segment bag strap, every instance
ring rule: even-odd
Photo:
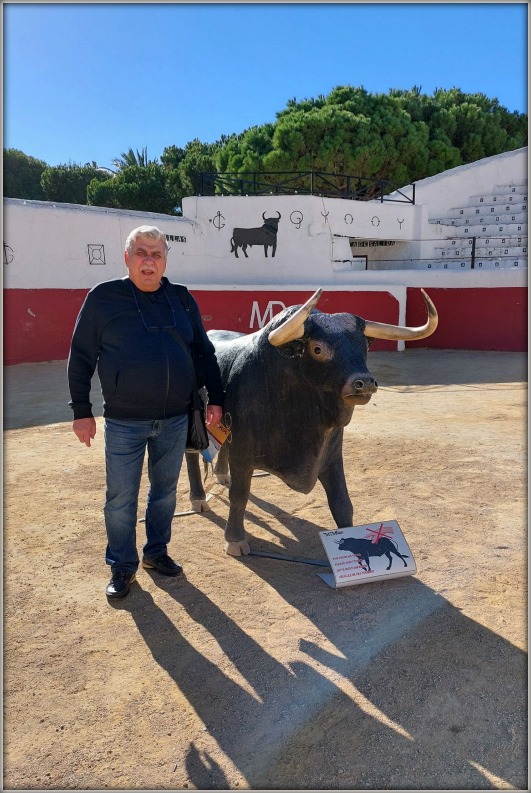
[[[193,380],[192,399],[192,407],[195,409],[202,409],[202,401],[199,395],[193,357],[189,347],[185,342],[178,331],[175,333],[175,338],[185,353],[190,358],[192,365]]]
[[[187,314],[190,324],[192,325],[194,337],[194,342],[201,344],[199,330],[191,311],[191,305],[190,294],[188,290],[184,285],[178,284],[172,284],[177,295]]]

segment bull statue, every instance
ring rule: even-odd
[[[264,211],[262,216],[264,223],[261,227],[253,228],[234,228],[231,239],[231,252],[235,252],[235,257],[238,258],[238,248],[241,248],[246,258],[248,258],[247,251],[247,246],[259,245],[263,245],[266,259],[268,255],[268,247],[272,247],[272,258],[276,254],[278,225],[281,215],[277,210],[278,218],[266,218]]]
[[[347,491],[342,452],[344,427],[350,423],[355,405],[366,405],[377,390],[377,384],[366,363],[368,349],[373,339],[416,340],[431,336],[438,324],[437,311],[427,294],[422,290],[428,313],[426,324],[415,328],[369,321],[350,313],[327,314],[314,309],[322,293],[321,288],[303,305],[286,308],[261,329],[251,334],[225,331],[208,331],[215,348],[225,388],[225,420],[232,428],[232,439],[221,447],[214,470],[218,482],[229,485],[229,514],[225,530],[225,553],[234,556],[247,555],[250,551],[244,528],[244,515],[250,492],[252,474],[257,469],[274,474],[295,491],[309,493],[319,479],[324,488],[332,516],[338,528],[353,526],[353,507]],[[190,485],[190,497],[194,511],[208,510],[197,453],[186,456]]]

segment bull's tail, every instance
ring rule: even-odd
[[[235,246],[234,239],[232,236],[230,241],[231,243],[231,252],[234,252],[235,250]]]

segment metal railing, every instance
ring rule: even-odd
[[[288,171],[284,172],[214,173],[196,173],[195,184],[196,193],[201,196],[228,195],[253,196],[266,195],[313,195],[363,201],[373,200],[415,204],[415,183],[412,184],[412,197],[408,196],[386,180],[347,175],[307,171]],[[389,198],[391,192],[401,197]]]

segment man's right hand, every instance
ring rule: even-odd
[[[91,439],[94,439],[96,432],[96,422],[93,416],[89,418],[75,419],[73,422],[73,430],[81,443],[85,443],[87,447],[91,447]]]

